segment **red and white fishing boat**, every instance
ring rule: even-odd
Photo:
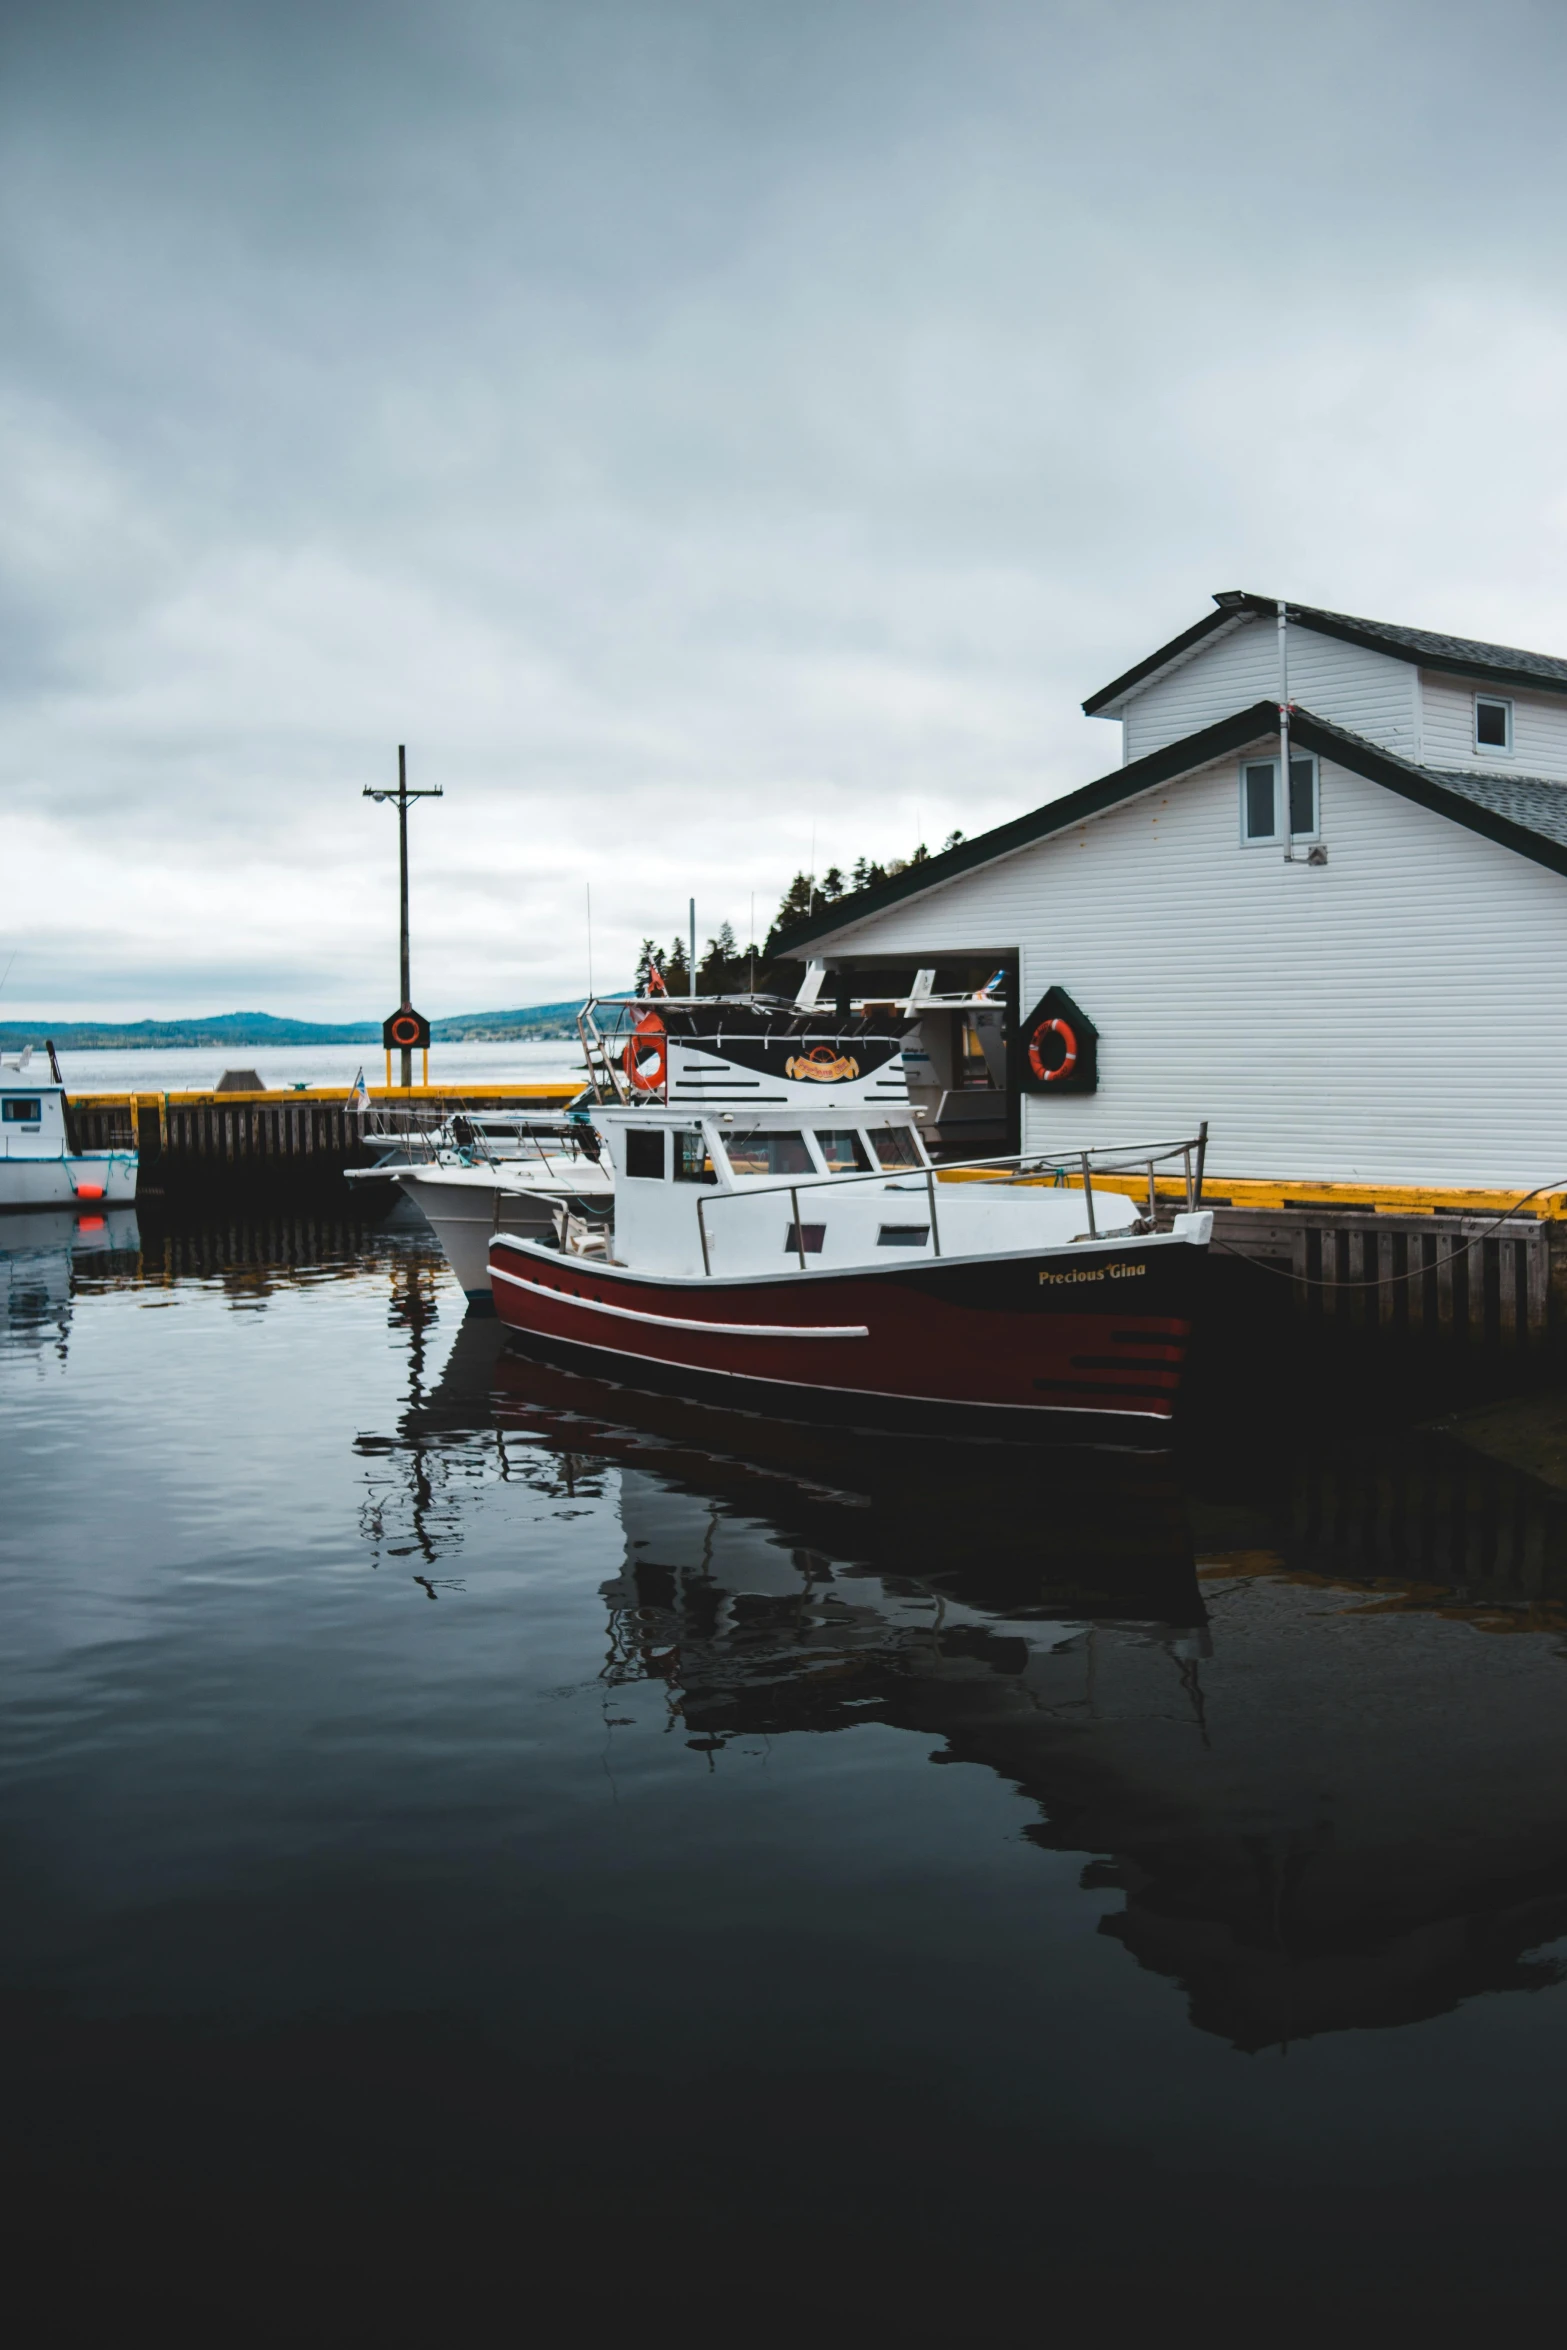
[[[595,1231],[564,1215],[549,1240],[502,1229],[490,1241],[489,1272],[497,1311],[526,1350],[631,1384],[660,1386],[734,1406],[849,1426],[922,1427],[944,1434],[1142,1444],[1167,1442],[1212,1227],[1201,1201],[1203,1141],[936,1167],[927,1154],[903,1076],[907,1007],[889,1003],[829,1011],[746,999],[595,1000],[581,1023],[597,1105],[591,1112],[613,1170],[614,1224]]]

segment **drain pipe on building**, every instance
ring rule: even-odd
[[[1280,783],[1285,862],[1305,862],[1296,856],[1293,847],[1290,712],[1288,673],[1287,608],[1283,598],[1277,601],[1277,624],[1279,667],[1279,701]]]
[[[1320,837],[1300,855],[1295,853],[1293,832],[1290,722],[1292,706],[1289,697],[1288,668],[1287,605],[1281,598],[1277,604],[1279,664],[1280,772],[1282,799],[1282,828],[1284,840],[1284,861],[1319,867],[1327,864],[1327,849]],[[1317,831],[1321,833],[1320,776],[1318,772]]]

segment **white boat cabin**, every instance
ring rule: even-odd
[[[672,1108],[602,1109],[595,1116],[615,1168],[612,1260],[642,1272],[671,1276],[755,1279],[758,1274],[844,1270],[935,1258],[1030,1251],[1090,1238],[1090,1204],[1081,1188],[1046,1189],[998,1182],[939,1182],[909,1107],[880,1106],[872,1112],[852,1103],[839,1110],[818,1104],[811,1113],[743,1109],[699,1116]],[[1137,1204],[1120,1193],[1092,1193],[1093,1222],[1100,1237],[1137,1227]]]
[[[45,1065],[35,1070],[31,1047],[0,1057],[0,1209],[111,1205],[127,1205],[134,1199],[138,1164],[135,1150],[76,1152],[71,1149],[64,1085]]]
[[[34,1073],[28,1066],[30,1054],[0,1057],[0,1154],[7,1158],[29,1159],[60,1158],[67,1146],[63,1086],[44,1073]]]
[[[607,1236],[562,1232],[563,1245],[605,1251],[611,1262],[655,1278],[720,1280],[837,1272],[945,1258],[1069,1248],[1077,1241],[1146,1232],[1149,1226],[1125,1191],[1094,1185],[1076,1162],[1053,1178],[993,1161],[971,1171],[981,1179],[942,1182],[920,1131],[924,1108],[911,1102],[905,1054],[930,991],[910,1000],[846,1001],[818,1011],[816,972],[794,1005],[750,999],[637,999],[591,1005],[582,1018],[599,1103],[591,1112],[613,1180],[614,1228]],[[983,997],[969,1009],[997,1009]]]

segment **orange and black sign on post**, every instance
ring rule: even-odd
[[[425,1056],[423,1082],[428,1085],[428,1053],[430,1041],[430,1024],[424,1016],[405,1004],[383,1022],[383,1043],[388,1065],[387,1083],[390,1087],[390,1057],[394,1050],[404,1055],[404,1086],[410,1082],[409,1058],[416,1048]]]

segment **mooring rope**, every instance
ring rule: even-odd
[[[1481,1244],[1530,1201],[1546,1194],[1567,1190],[1567,1176],[1538,1186],[1523,1195],[1490,1224],[1457,1246],[1450,1248],[1445,1259],[1438,1253],[1434,1264],[1411,1267],[1404,1273],[1371,1279],[1323,1280],[1282,1268],[1249,1255],[1229,1242],[1221,1239],[1212,1244],[1269,1273],[1293,1283],[1328,1290],[1363,1289],[1374,1290],[1395,1285],[1440,1270],[1444,1262],[1450,1266],[1460,1254],[1466,1254]]]

